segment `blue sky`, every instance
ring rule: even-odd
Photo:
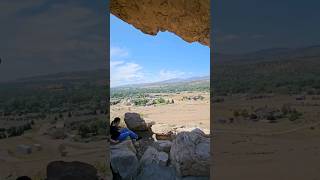
[[[205,76],[210,74],[210,48],[197,43],[189,43],[172,33],[168,32],[159,32],[157,36],[153,36],[142,33],[141,31],[112,15],[110,15],[110,52],[111,60],[110,64],[111,72],[111,86],[117,86],[121,85],[151,82],[161,81],[176,78],[183,78],[199,76]]]

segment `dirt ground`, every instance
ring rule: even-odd
[[[52,161],[60,160],[67,161],[82,161],[93,165],[97,167],[98,171],[105,171],[106,147],[106,140],[86,143],[75,142],[69,139],[59,140],[52,139],[48,136],[42,134],[48,123],[44,123],[21,136],[8,138],[0,140],[0,180],[11,179],[15,179],[17,176],[26,175],[36,180],[45,178],[47,164]],[[16,151],[16,147],[21,144],[33,146],[35,144],[41,144],[42,150],[38,151],[33,148],[31,154],[21,154]],[[66,147],[67,155],[63,158],[57,148],[62,144]]]
[[[294,96],[275,96],[269,98],[250,100],[246,100],[242,97],[229,97],[222,103],[217,103],[213,106],[215,113],[213,118],[230,117],[233,109],[241,108],[253,106],[258,107],[267,105],[270,107],[279,107],[288,102],[299,111],[303,112],[303,116],[294,122],[287,120],[280,120],[276,123],[256,122],[241,122],[221,124],[217,123],[214,124],[213,147],[213,166],[211,177],[215,179],[232,180],[236,179],[239,180],[271,180],[283,180],[287,179],[294,180],[320,180],[320,118],[320,100],[312,100],[312,96],[307,96],[307,99],[303,101],[297,101]]]
[[[118,104],[111,107],[111,119],[118,116],[123,120],[125,112],[134,112],[139,113],[142,117],[153,121],[157,123],[165,123],[169,125],[179,125],[189,127],[198,127],[210,130],[210,99],[209,93],[199,92],[185,92],[178,94],[173,93],[171,94],[162,94],[164,99],[173,99],[175,104],[169,104],[146,106],[126,106],[122,104]],[[181,100],[185,96],[196,96],[199,95],[203,96],[204,100]]]

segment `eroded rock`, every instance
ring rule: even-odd
[[[176,174],[174,168],[153,163],[149,165],[144,167],[141,171],[137,177],[137,180],[177,180],[176,178]]]
[[[139,164],[136,154],[136,151],[131,141],[132,140],[128,140],[120,143],[119,144],[111,145],[110,148],[111,155],[110,156],[111,158],[110,163],[111,161],[112,170],[120,175],[122,179],[131,179],[137,175],[137,172]]]
[[[137,1],[129,0],[111,0],[110,7],[111,13],[126,22],[132,25],[146,34],[155,35],[160,31],[167,31],[172,32],[179,36],[184,40],[188,42],[195,42],[197,41],[204,45],[210,46],[210,0],[173,0],[156,0],[158,1],[142,0]]]
[[[156,149],[153,147],[149,146],[145,152],[144,153],[140,160],[140,166],[141,168],[145,168],[145,167],[150,165],[151,164],[157,164],[166,166],[169,159],[169,158],[168,154],[164,152],[160,152]]]
[[[137,131],[145,131],[149,129],[150,124],[146,122],[143,118],[141,118],[140,114],[131,112],[127,112],[129,113],[125,113],[125,115],[124,120],[127,126],[130,130]]]
[[[168,140],[159,140],[155,142],[154,141],[155,146],[159,151],[163,151],[169,153],[172,145],[172,142]]]
[[[196,132],[200,130],[198,130],[191,132],[184,132],[178,133],[175,139],[172,144],[170,152],[170,156],[171,162],[174,166],[177,172],[181,176],[205,176],[209,177],[210,171],[210,162],[209,164],[210,156],[210,139],[202,135],[205,133]]]

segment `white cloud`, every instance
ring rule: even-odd
[[[110,78],[111,87],[130,84],[148,83],[161,81],[178,78],[184,78],[192,74],[177,70],[171,70],[163,69],[159,71],[153,72],[149,70],[144,69],[142,65],[128,60],[129,53],[126,49],[117,47],[111,47],[110,50],[111,61],[110,62],[111,80]]]
[[[160,70],[159,75],[159,79],[160,81],[165,80],[173,79],[178,78],[184,78],[184,77],[187,73],[180,71],[176,70],[172,71],[168,70]]]
[[[118,47],[111,47],[110,50],[110,55],[111,59],[117,58],[121,58],[128,57],[129,53],[126,49]]]
[[[143,77],[142,66],[136,63],[126,61],[127,57],[129,57],[129,53],[127,49],[119,47],[113,46],[110,49],[110,59],[111,57],[110,65],[111,77],[110,81],[112,87],[127,84],[135,83],[142,79],[143,79]]]
[[[193,73],[189,73],[177,70],[167,70],[163,69],[158,72],[148,72],[139,64],[130,62],[120,61],[112,61],[110,62],[111,72],[111,77],[110,81],[111,83],[111,87],[115,87],[116,86],[132,84],[147,83],[157,82],[167,80],[178,78],[184,79],[183,78],[191,77]]]
[[[111,61],[110,65],[111,75],[111,80],[110,78],[111,85],[112,87],[127,84],[138,83],[143,81],[144,79],[144,74],[142,71],[143,67],[138,64],[129,62],[119,61]]]
[[[110,65],[110,67],[111,69],[115,67],[124,63],[124,61],[115,61],[111,60]]]

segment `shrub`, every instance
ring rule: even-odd
[[[302,113],[298,112],[295,108],[290,114],[288,118],[290,121],[294,121],[300,118],[301,115],[302,117]]]
[[[78,132],[81,137],[84,138],[88,137],[89,132],[90,134],[90,129],[88,125],[85,124],[81,124],[79,127]]]
[[[249,117],[249,114],[247,110],[245,109],[243,109],[240,114],[241,114],[241,116],[245,118]]]
[[[239,117],[240,115],[239,111],[235,110],[233,112],[233,116],[235,117]]]

